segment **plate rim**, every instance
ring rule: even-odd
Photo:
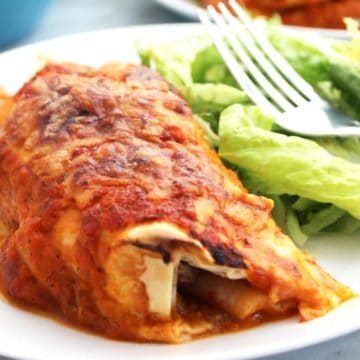
[[[53,45],[59,42],[76,41],[80,41],[82,37],[90,37],[95,34],[102,36],[106,36],[107,33],[115,33],[125,31],[125,30],[137,33],[142,32],[148,34],[158,32],[158,33],[163,32],[165,28],[173,27],[174,28],[185,27],[190,29],[195,28],[199,29],[201,25],[197,23],[174,23],[170,24],[161,24],[143,25],[127,26],[83,32],[54,38],[33,43],[23,46],[11,49],[7,51],[0,53],[0,60],[7,56],[15,55],[24,51],[34,52],[39,48],[44,48],[48,45],[52,44]],[[255,354],[247,355],[246,359],[254,359],[259,357],[280,354],[306,348],[333,340],[336,338],[350,334],[360,329],[360,322],[353,325],[339,333],[334,332],[330,336],[327,334],[321,334],[314,338],[305,342],[301,342],[290,346],[281,346],[283,345],[274,346],[270,349],[265,348]],[[238,355],[240,354],[235,352],[221,359],[232,360],[239,359],[242,355]],[[27,360],[48,360],[48,357],[41,357],[43,358],[28,356],[21,356],[22,359]],[[19,356],[0,350],[0,355],[15,359],[20,357]],[[193,358],[196,359],[217,359],[210,354],[206,356],[202,354]],[[230,336],[237,336],[233,334],[227,334],[220,337],[224,338]],[[164,345],[171,347],[174,345]],[[237,334],[241,336],[241,332]]]

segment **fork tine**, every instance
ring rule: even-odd
[[[315,92],[311,86],[307,83],[275,49],[270,43],[254,26],[251,19],[239,4],[234,0],[229,0],[229,4],[235,12],[238,17],[249,32],[253,37],[259,46],[278,69],[281,73],[309,99],[315,100],[319,100],[319,96]]]
[[[252,60],[243,49],[240,43],[230,29],[229,25],[225,22],[224,18],[217,12],[213,6],[208,6],[208,11],[218,26],[222,33],[234,52],[239,58],[249,73],[263,89],[272,101],[284,111],[290,110],[294,108],[294,107],[271,83],[264,75],[255,64]]]
[[[237,38],[248,51],[256,61],[258,65],[262,68],[264,72],[289,100],[297,105],[304,104],[307,100],[285,80],[281,73],[274,66],[259,49],[256,45],[250,34],[244,30],[235,17],[231,14],[229,10],[224,4],[220,2],[218,6],[221,12],[237,36]]]
[[[198,12],[199,19],[208,31],[217,49],[222,57],[228,68],[234,77],[241,87],[250,98],[253,102],[265,111],[271,114],[278,115],[281,113],[275,107],[261,92],[245,72],[242,67],[237,61],[228,48],[223,42],[222,38],[216,30],[214,25],[212,24],[205,11],[200,9]]]

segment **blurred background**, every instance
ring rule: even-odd
[[[167,10],[152,0],[0,0],[0,51],[6,50],[16,46],[69,34],[106,28],[133,25],[190,21],[190,19]],[[258,15],[268,17],[275,16],[285,24],[318,28],[337,29],[344,28],[343,17],[360,18],[360,0],[238,0],[239,3],[244,5],[252,15]],[[157,0],[183,13],[192,14],[194,20],[196,17],[196,6],[216,5],[220,0]]]
[[[34,42],[74,33],[113,27],[154,23],[182,22],[188,20],[167,10],[150,0],[10,0],[0,0],[0,51]]]

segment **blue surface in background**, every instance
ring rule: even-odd
[[[31,32],[35,28],[48,6],[52,0],[0,0],[0,48],[18,41]]]

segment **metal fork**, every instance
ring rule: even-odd
[[[276,122],[279,126],[290,132],[312,137],[325,136],[337,136],[341,137],[360,136],[360,122],[351,119],[340,111],[330,106],[327,102],[320,98],[314,90],[291,66],[274,48],[239,4],[234,0],[229,0],[228,5],[238,17],[233,16],[227,7],[222,3],[218,4],[219,12],[211,5],[206,10],[199,10],[200,21],[205,25],[216,47],[228,68],[242,89],[246,92],[250,99],[266,113],[273,114]]]

